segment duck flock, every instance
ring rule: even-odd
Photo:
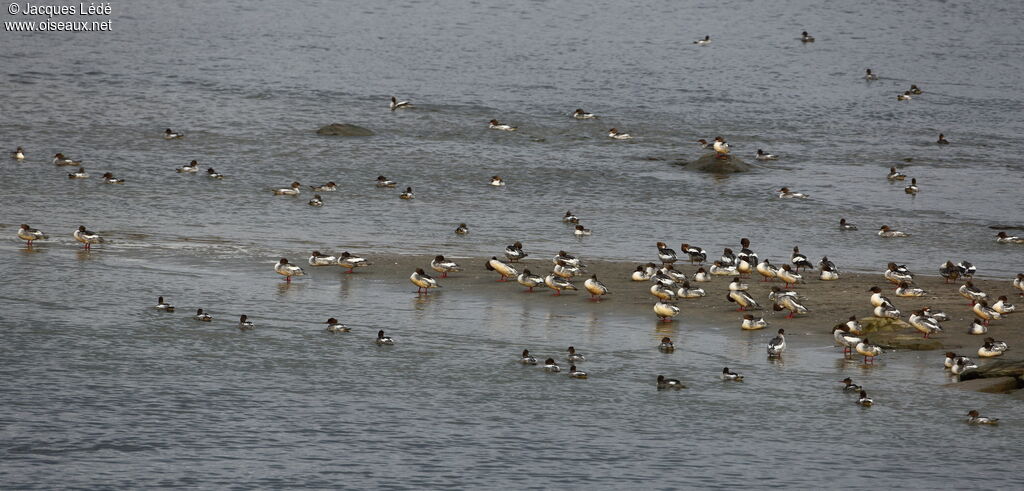
[[[682,243],[678,254],[664,242],[657,242],[651,256],[658,260],[638,265],[628,278],[641,285],[655,298],[652,310],[661,321],[670,322],[681,314],[680,300],[704,298],[708,293],[702,285],[713,281],[714,276],[731,278],[724,298],[744,313],[739,327],[744,330],[767,329],[769,322],[751,312],[763,309],[743,281],[756,273],[764,282],[779,282],[771,287],[764,304],[779,312],[787,311],[786,318],[808,315],[811,311],[794,288],[806,283],[805,272],[815,270],[815,264],[795,246],[788,264],[776,265],[751,250],[749,238],[741,238],[738,253],[726,247],[718,259],[709,262],[707,250],[689,243]],[[581,259],[563,250],[553,257],[550,271],[540,275],[518,265],[528,256],[519,240],[504,249],[504,260],[493,255],[483,266],[498,275],[500,283],[514,280],[530,292],[543,286],[557,294],[579,290],[573,280],[588,273]],[[945,263],[938,270],[947,282],[964,280],[957,293],[969,300],[975,319],[967,330],[972,335],[987,335],[990,322],[1000,320],[1016,311],[1006,295],[993,296],[977,288],[971,280],[977,269],[967,261]],[[871,364],[883,351],[868,339],[867,332],[854,315],[848,321],[832,328],[835,343],[850,357],[855,352]],[[441,275],[436,279],[423,268],[415,268],[408,280],[417,287],[417,295],[424,295],[442,286],[439,280],[464,270],[459,264],[439,254],[427,266]],[[373,264],[367,259],[345,251],[335,255],[313,251],[306,262],[313,267],[342,267],[349,273]],[[889,263],[882,277],[895,285],[895,297],[922,297],[928,293],[914,284],[914,274],[904,265]],[[911,312],[906,322],[926,338],[943,331],[942,323],[951,317],[925,306]],[[904,315],[877,285],[869,289],[873,318],[901,320]],[[956,376],[978,366],[968,357],[947,351],[944,366]],[[696,139],[701,148],[714,152],[716,159],[730,159],[732,150],[725,138],[718,136],[711,141]],[[86,250],[107,240],[82,224],[70,234]],[[87,180],[90,176],[81,163],[58,152],[51,158],[54,165],[78,168],[66,178]],[[282,257],[273,268],[287,283],[306,274],[303,268]],[[587,358],[570,345],[566,351],[569,378],[588,379],[588,374],[576,366]],[[595,302],[613,292],[593,273],[581,284]],[[826,255],[817,262],[818,281],[840,281],[840,271]],[[540,365],[545,372],[560,373],[563,368],[550,356],[542,364],[524,348],[519,360],[522,365]],[[1006,343],[987,336],[976,354],[980,357],[997,357],[1007,350]],[[768,358],[781,358],[786,350],[785,330],[781,328],[765,347]],[[23,223],[16,234],[30,249],[35,241],[48,240],[47,233]],[[560,218],[578,238],[593,234],[570,210]],[[874,403],[863,388],[846,377],[842,390],[858,395],[857,404],[867,407]],[[681,381],[658,374],[655,386],[661,391],[687,388]],[[274,196],[300,196],[303,185],[297,181],[271,191]],[[328,333],[346,333],[352,330],[332,316],[324,322]],[[876,234],[882,238],[901,238],[910,235],[882,224]],[[809,195],[782,187],[776,192],[779,199],[809,199]],[[492,118],[486,125],[491,130],[514,132],[519,128]],[[415,109],[413,103],[392,97],[388,108],[392,111]],[[999,232],[995,240],[1002,244],[1024,244],[1024,238]],[[724,366],[719,377],[725,382],[742,382],[744,377]],[[998,419],[986,418],[971,410],[967,421],[972,424],[996,424]],[[915,84],[896,98],[905,102],[924,93]],[[697,268],[690,276],[674,267],[681,256]],[[337,183],[307,186],[314,194],[337,191]],[[576,120],[598,120],[599,116],[578,108],[570,114]],[[381,329],[373,342],[380,346],[392,346],[396,342]],[[611,127],[606,134],[612,140],[630,140],[634,136]],[[200,173],[198,160],[174,169],[179,173]],[[656,349],[667,354],[676,349],[670,337],[664,337]],[[378,188],[397,188],[397,182],[379,175],[374,184]],[[212,323],[214,315],[198,307],[193,320]],[[103,184],[124,184],[125,180],[106,171],[101,178]],[[244,331],[257,328],[245,314],[240,315],[237,328]],[[167,128],[161,136],[166,140],[181,140],[187,135]],[[176,308],[160,296],[154,308],[173,313]],[[904,182],[908,176],[890,167],[887,180]],[[1011,281],[1014,288],[1024,297],[1024,272]],[[777,156],[757,148],[755,160],[778,160]],[[322,194],[316,194],[307,202],[312,208],[325,206]],[[904,192],[915,196],[919,191],[917,179],[913,177]],[[838,229],[853,232],[858,227],[841,217]],[[9,155],[19,161],[26,159],[26,150],[20,146]],[[398,196],[404,200],[416,199],[411,185]],[[220,180],[226,176],[208,167],[206,178]],[[460,235],[470,234],[469,226],[461,222],[453,233]],[[487,185],[506,186],[504,178],[493,175]],[[692,43],[701,47],[712,43],[709,35]],[[869,68],[863,78],[869,82],[879,78]],[[799,39],[806,44],[816,40],[805,31]],[[950,144],[941,133],[936,144]]]

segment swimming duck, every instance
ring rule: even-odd
[[[968,329],[968,334],[975,335],[983,335],[988,333],[988,327],[986,326],[977,319],[973,319],[971,324]]]
[[[866,391],[862,390],[860,392],[860,396],[856,403],[861,406],[865,407],[869,407],[873,405],[873,400],[867,396]]]
[[[241,315],[237,326],[239,330],[251,330],[255,328],[253,321],[249,321],[246,315]]]
[[[890,167],[890,171],[886,178],[889,180],[898,180],[903,181],[906,177],[906,175],[896,170],[895,167]]]
[[[590,279],[587,279],[584,283],[585,289],[591,294],[591,298],[599,301],[601,296],[606,295],[611,293],[609,289],[603,283],[598,280],[596,275],[592,275]]]
[[[743,381],[744,377],[736,372],[731,371],[728,367],[724,367],[722,373],[719,377],[724,381],[734,381],[738,382]]]
[[[699,46],[706,46],[710,44],[711,43],[710,36],[706,34],[705,38],[693,41],[693,44],[695,44]]]
[[[193,317],[194,320],[205,322],[210,322],[214,319],[211,314],[204,312],[203,308],[198,308],[196,313]]]
[[[17,236],[21,239],[27,241],[27,246],[31,247],[34,240],[47,240],[48,236],[37,229],[32,228],[27,224],[21,224]]]
[[[915,85],[917,84],[912,84],[909,90],[909,92],[915,95],[919,95],[923,93],[924,92]]]
[[[63,166],[77,166],[81,165],[82,161],[78,161],[70,159],[65,157],[63,153],[56,153],[52,161],[54,165]]]
[[[674,250],[670,248],[663,242],[657,242],[658,256],[660,261],[664,264],[670,264],[676,262],[677,258]]]
[[[585,119],[596,119],[599,117],[594,114],[586,112],[582,109],[578,108],[573,112],[572,116],[573,118],[582,120]]]
[[[795,192],[790,191],[788,187],[782,187],[778,192],[777,197],[783,199],[805,199],[809,198],[809,195],[803,193]]]
[[[966,281],[958,290],[961,296],[971,301],[971,306],[975,305],[976,302],[982,300],[987,299],[987,294],[974,286],[972,281]]]
[[[773,154],[765,153],[762,149],[758,149],[755,156],[755,160],[778,160],[778,156]]]
[[[529,292],[533,292],[533,288],[544,284],[544,278],[537,275],[532,274],[529,269],[525,269],[522,273],[517,276],[518,283],[527,287]]]
[[[773,304],[773,310],[777,311],[788,310],[789,314],[785,318],[792,318],[798,314],[806,314],[810,311],[806,307],[798,303],[795,297],[787,295],[779,297]]]
[[[431,288],[439,288],[440,286],[435,279],[426,274],[422,268],[418,268],[410,275],[409,280],[418,287],[417,294],[426,293]]]
[[[627,133],[621,133],[615,128],[611,128],[608,132],[608,137],[614,139],[621,140],[625,140],[632,139],[632,136]]]
[[[1015,306],[1009,303],[1007,296],[1001,296],[997,298],[997,302],[992,305],[992,309],[999,313],[1004,315],[1009,314],[1015,311]]]
[[[680,309],[674,305],[663,301],[659,301],[653,305],[654,313],[658,316],[660,321],[667,322],[671,322],[671,319],[679,315]]]
[[[398,101],[396,97],[392,96],[389,106],[390,110],[394,111],[398,109],[408,109],[414,107],[411,102],[407,101]]]
[[[909,234],[898,230],[892,229],[887,225],[882,225],[877,233],[879,237],[888,238],[907,237],[911,235]]]
[[[748,307],[752,309],[760,309],[760,307],[754,299],[747,292],[740,290],[733,291],[730,291],[727,295],[727,300],[736,304],[740,307],[736,311],[745,311]]]
[[[730,152],[730,148],[728,143],[721,136],[717,136],[713,145],[713,149],[714,149],[716,153],[716,157],[722,159],[726,158]]]
[[[319,194],[315,194],[313,198],[309,200],[308,205],[314,207],[322,207],[324,204],[320,195]]]
[[[882,352],[881,348],[875,345],[871,344],[867,338],[864,338],[862,342],[858,343],[855,348],[856,352],[864,357],[864,363],[873,363],[875,357],[879,356]]]
[[[529,349],[524,349],[520,359],[520,363],[526,365],[537,365],[537,359],[529,353]]]
[[[916,182],[916,178],[912,178],[911,184],[904,189],[906,194],[916,194],[918,193],[919,189]]]
[[[553,274],[548,274],[544,279],[544,284],[555,291],[554,296],[560,296],[562,290],[578,290],[569,280]]]
[[[519,128],[506,124],[501,124],[498,120],[492,119],[489,123],[489,129],[495,130],[510,131],[515,131]]]
[[[341,253],[338,259],[338,264],[347,269],[346,273],[353,273],[353,269],[359,267],[365,267],[373,264],[360,256],[353,255],[346,251]]]
[[[997,234],[996,242],[1002,244],[1024,244],[1024,238],[1016,236],[1008,236],[1005,232],[1001,231]]]
[[[702,288],[691,288],[689,281],[684,281],[682,285],[675,294],[680,298],[688,299],[699,298],[706,296],[706,291]]]
[[[856,316],[850,316],[848,320],[845,324],[845,326],[849,332],[855,335],[860,335],[864,333],[864,329],[860,322],[857,320]]]
[[[88,178],[89,174],[84,170],[84,167],[80,167],[77,172],[72,173],[68,173],[68,179],[75,179]]]
[[[578,237],[586,236],[590,236],[593,232],[591,230],[586,228],[582,225],[576,225],[574,230],[574,234]]]
[[[823,281],[839,280],[839,272],[832,261],[828,260],[827,256],[823,256],[819,263],[821,271],[820,272],[819,279]]]
[[[407,187],[405,191],[399,195],[400,199],[406,200],[410,200],[415,198],[414,194],[411,187]]]
[[[555,373],[560,371],[560,368],[553,358],[549,358],[545,360],[544,369],[547,372]]]
[[[978,367],[975,363],[968,358],[963,356],[960,356],[955,358],[951,367],[950,366],[950,370],[952,374],[958,376],[962,374],[966,371],[970,369],[977,369]]]
[[[562,218],[562,222],[566,223],[575,224],[579,223],[579,218],[570,211],[567,211]]]
[[[857,230],[857,226],[851,223],[848,223],[845,218],[841,218],[839,224],[839,229],[845,231],[853,231]]]
[[[982,417],[977,410],[972,410],[967,413],[968,415],[967,423],[973,425],[997,425],[999,420],[998,418],[994,418]]]
[[[569,371],[569,375],[571,378],[582,379],[587,379],[587,372],[580,370],[579,371],[575,365],[571,365]]]
[[[332,333],[337,333],[350,332],[352,329],[341,323],[335,318],[331,317],[325,322],[326,326],[325,331]]]
[[[175,308],[174,306],[164,301],[164,297],[158,297],[158,302],[155,308],[161,310],[168,312],[174,312]]]
[[[803,276],[791,270],[790,265],[784,264],[778,272],[778,278],[785,283],[785,288],[789,288],[798,283],[805,283]]]
[[[224,179],[224,175],[217,172],[212,168],[208,168],[207,173],[207,177],[213,179]]]
[[[845,384],[842,389],[843,391],[858,392],[862,390],[862,386],[853,383],[851,378],[848,377],[839,382]]]
[[[169,128],[167,128],[164,133],[162,137],[166,140],[178,139],[186,137],[184,133],[182,133],[173,131]]]
[[[989,307],[986,300],[979,300],[973,304],[972,310],[977,317],[981,319],[983,324],[987,326],[990,320],[997,320],[1002,318],[1002,314]]]
[[[950,143],[944,136],[941,132],[936,143],[939,144],[948,144]]]
[[[378,330],[377,336],[374,343],[380,346],[385,345],[394,345],[394,340],[390,337],[385,335],[383,330]]]
[[[805,43],[814,42],[815,40],[814,36],[809,35],[807,31],[803,31],[801,35],[801,36],[800,40]]]
[[[290,283],[292,276],[302,276],[305,274],[301,267],[291,264],[290,265],[286,258],[281,258],[279,262],[275,267],[275,271],[279,274],[285,276],[285,280]]]
[[[646,281],[650,280],[653,276],[647,274],[644,269],[644,266],[638,265],[635,271],[631,275],[631,281]]]
[[[445,259],[444,255],[438,255],[431,261],[430,265],[433,270],[442,274],[441,278],[447,278],[447,274],[450,272],[461,272],[462,268],[458,264],[453,261]]]
[[[107,172],[102,175],[103,183],[110,184],[122,184],[126,181],[123,179],[119,179],[114,177],[112,173]]]
[[[740,273],[735,266],[729,266],[723,265],[720,261],[716,261],[712,263],[709,269],[710,275],[721,276],[734,276]]]
[[[762,275],[764,281],[770,281],[774,278],[778,277],[779,269],[770,263],[770,262],[767,258],[761,262],[757,264],[756,269],[757,272]]]
[[[673,343],[669,337],[663,337],[658,347],[659,351],[665,353],[669,353],[674,352],[675,347]]]
[[[995,339],[991,337],[986,337],[984,342],[991,344],[994,351],[1004,352],[1008,350],[1008,346],[1006,342],[993,340]]]
[[[552,258],[552,262],[557,265],[561,261],[565,263],[566,265],[576,267],[583,268],[584,266],[577,257],[573,256],[569,254],[564,250],[560,250],[558,254]]]
[[[504,254],[510,262],[515,262],[528,256],[529,254],[525,253],[522,248],[523,246],[521,242],[517,241],[515,243],[505,248]]]
[[[750,314],[744,314],[743,319],[741,323],[741,329],[746,330],[757,330],[762,329],[768,326],[768,322],[761,318],[755,318]]]
[[[518,275],[518,271],[514,267],[509,264],[497,259],[496,256],[492,256],[492,258],[485,264],[485,268],[490,271],[496,271],[500,276],[497,281],[503,282],[508,280],[507,278],[515,277]]]
[[[844,355],[852,354],[853,348],[863,340],[861,338],[849,332],[847,326],[835,326],[833,329],[833,335],[835,343],[844,348]]]
[[[585,361],[585,357],[580,353],[576,352],[574,346],[569,346],[567,350],[568,354],[566,359],[571,362],[580,362]]]
[[[912,100],[911,92],[910,91],[906,91],[902,94],[898,94],[897,96],[897,100],[900,101],[907,101]]]
[[[506,184],[504,180],[499,176],[492,176],[492,177],[488,183],[492,186],[505,186]]]
[[[455,234],[460,235],[467,235],[469,234],[469,230],[467,224],[463,223],[460,223],[458,227],[455,230]]]
[[[869,67],[866,71],[864,78],[865,80],[872,81],[877,80],[878,78],[876,74],[875,75]]]
[[[784,329],[779,329],[777,336],[770,340],[767,346],[767,353],[770,358],[780,358],[786,347],[784,333]]]
[[[331,181],[322,185],[316,186],[308,186],[315,192],[332,192],[337,190],[337,186],[335,182]]]
[[[702,248],[683,243],[680,250],[689,256],[689,260],[691,264],[695,263],[702,264],[707,260],[707,252]],[[727,266],[724,263],[723,266]]]
[[[301,184],[296,181],[291,183],[290,187],[286,188],[281,188],[273,190],[274,195],[296,196],[301,193],[300,188]]]
[[[995,348],[991,342],[985,342],[981,348],[979,348],[977,353],[979,357],[986,358],[996,357],[1001,356],[1004,352]]]
[[[910,286],[906,281],[901,281],[897,287],[895,291],[895,295],[901,297],[917,297],[924,296],[928,293],[923,289]]]
[[[393,188],[397,186],[396,182],[389,179],[382,175],[381,175],[376,178],[375,185],[376,187],[380,187]]]
[[[338,264],[338,258],[334,256],[330,256],[322,254],[318,251],[312,251],[311,255],[308,259],[308,264],[312,266],[323,266],[334,265]]]
[[[91,249],[91,244],[104,243],[105,239],[94,232],[88,230],[83,226],[79,226],[77,230],[72,233],[75,240],[84,244],[83,249]]]
[[[708,282],[712,281],[712,276],[706,271],[702,268],[698,268],[698,269],[693,276],[693,281],[698,282]]]
[[[908,320],[909,324],[923,334],[925,339],[929,338],[930,335],[941,332],[942,330],[941,326],[934,320],[923,315],[922,311],[913,311]]]
[[[683,382],[676,379],[668,379],[662,375],[658,375],[657,380],[657,386],[658,390],[671,389],[683,389],[687,387],[681,383]]]
[[[706,150],[711,149],[713,149],[713,144],[708,142],[706,139],[700,139],[696,141],[700,146],[701,148]]]
[[[796,272],[799,272],[800,268],[812,269],[813,271],[814,268],[812,264],[804,254],[800,253],[799,248],[795,246],[791,257],[791,262],[794,266],[796,268]]]
[[[25,158],[24,151],[22,147],[18,146],[15,151],[11,152],[11,158],[18,160],[24,160]]]
[[[192,160],[190,163],[177,168],[176,167],[176,172],[181,173],[194,173],[198,172],[198,163],[196,160]]]

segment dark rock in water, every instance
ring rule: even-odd
[[[891,332],[880,331],[866,335],[871,343],[886,349],[923,350],[939,350],[944,348],[943,343],[936,339],[927,339],[919,334],[915,334]]]
[[[317,130],[317,134],[321,135],[336,136],[369,136],[374,135],[374,132],[368,129],[356,125],[335,123],[325,126],[324,126]]]
[[[998,230],[1013,230],[1024,229],[1024,226],[1016,225],[992,225],[987,228]]]
[[[963,382],[945,384],[946,387],[990,393],[1007,393],[1019,389],[1020,387],[1018,379],[1013,377],[996,377],[994,378],[977,379]]]
[[[961,375],[961,380],[968,380],[980,378],[1009,377],[1024,378],[1024,360],[1018,360],[1014,361],[1006,360],[997,360],[983,365],[976,369],[969,371]]]
[[[682,164],[682,167],[686,169],[704,172],[725,174],[750,171],[754,168],[733,155],[723,159],[716,158],[716,154],[710,153],[700,157],[694,161]]]

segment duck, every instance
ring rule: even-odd
[[[325,331],[332,333],[337,333],[350,332],[352,329],[341,323],[335,318],[331,317],[324,323],[326,326]]]
[[[579,223],[579,218],[574,214],[568,210],[562,218],[562,222],[571,224],[575,224]]]
[[[768,153],[764,152],[762,149],[758,149],[755,156],[755,160],[778,160],[778,156]]]
[[[312,266],[321,266],[338,265],[338,257],[325,255],[315,249],[311,254],[311,255],[308,259],[308,264]]]
[[[892,307],[893,305],[891,301],[881,293],[882,291],[878,286],[874,286],[867,291],[872,293],[870,300],[872,306],[877,307]]]
[[[664,264],[671,264],[677,261],[676,252],[672,249],[667,247],[667,245],[663,242],[657,242],[658,256],[659,260]]]
[[[854,231],[858,230],[857,226],[853,224],[848,222],[845,218],[841,218],[839,224],[839,229],[843,231]]]
[[[924,92],[915,85],[917,84],[912,84],[908,92],[909,92],[915,95],[919,95],[923,93]]]
[[[889,180],[896,180],[903,181],[907,176],[901,172],[897,171],[895,167],[890,167],[890,171],[886,178]]]
[[[800,40],[804,43],[814,42],[815,40],[814,36],[809,35],[807,31],[803,31],[801,35],[801,36]]]
[[[455,234],[458,235],[468,235],[470,232],[466,223],[460,223],[458,227],[455,230]]]
[[[997,425],[999,420],[998,418],[994,418],[982,417],[977,410],[972,410],[967,413],[968,417],[967,424],[974,425]]]
[[[719,260],[723,265],[730,266],[736,266],[738,260],[731,248],[724,248],[721,258]]]
[[[740,238],[741,249],[737,257],[737,262],[745,261],[753,265],[758,264],[758,255],[750,249],[750,242],[748,238]]]
[[[808,199],[809,195],[802,193],[797,192],[793,192],[787,187],[781,187],[777,194],[778,198],[785,199]]]
[[[705,38],[693,41],[693,44],[695,44],[699,46],[706,46],[710,44],[711,43],[710,36],[706,34]]]
[[[851,355],[854,348],[863,341],[861,338],[849,332],[847,326],[835,326],[833,329],[833,335],[835,343],[844,348],[844,355]]]
[[[1015,311],[1015,306],[1009,303],[1007,296],[999,296],[996,303],[992,304],[992,309],[1000,314],[1004,315],[1012,313]]]
[[[578,237],[587,236],[592,235],[592,231],[586,228],[582,225],[576,225],[573,233]]]
[[[756,319],[750,314],[744,314],[743,319],[741,323],[741,329],[746,330],[758,330],[763,329],[770,324],[761,317]]]
[[[248,320],[247,315],[242,314],[240,317],[239,322],[237,326],[239,330],[245,331],[247,330],[251,330],[255,328],[254,322]]]
[[[709,143],[706,139],[699,139],[695,141],[700,145],[701,149],[707,150],[712,149],[713,149],[713,143]]]
[[[716,261],[712,263],[709,269],[710,275],[721,276],[734,276],[740,273],[735,266],[729,266],[723,265],[720,261]]]
[[[784,295],[777,298],[777,299],[773,304],[773,310],[777,311],[788,310],[790,313],[786,315],[786,318],[792,318],[798,314],[806,314],[810,311],[806,307],[797,302],[796,297],[788,295]]]
[[[528,287],[528,291],[532,293],[534,288],[544,284],[544,278],[540,276],[532,274],[529,269],[525,269],[522,273],[517,276],[518,283],[524,286]]]
[[[867,392],[861,389],[860,396],[856,403],[863,407],[869,407],[873,405],[873,400],[867,396]]]
[[[878,237],[888,238],[892,238],[909,237],[910,234],[897,230],[891,228],[887,225],[882,225],[877,233]]]
[[[913,311],[908,320],[909,324],[923,334],[925,339],[928,339],[931,334],[940,333],[942,329],[939,323],[930,318],[924,316],[921,310]]]
[[[562,290],[578,290],[569,280],[553,274],[548,274],[544,279],[545,285],[555,291],[554,296],[560,296]]]
[[[528,349],[524,349],[520,359],[520,363],[526,365],[537,365],[537,359],[531,355]]]
[[[687,243],[682,243],[680,251],[688,255],[690,263],[703,264],[707,258],[707,253],[703,248],[692,246]],[[720,262],[724,266],[728,266],[725,264]]]
[[[842,390],[848,392],[858,392],[858,393],[862,390],[862,386],[858,385],[853,382],[851,378],[848,377],[839,382],[844,384]]]
[[[89,174],[85,171],[84,167],[80,167],[77,171],[72,173],[68,173],[68,179],[77,179],[88,178]]]
[[[658,269],[658,270],[652,279],[668,287],[674,287],[676,283],[680,283],[687,280],[685,273],[674,269],[674,265],[670,264]]]
[[[960,271],[951,261],[947,261],[939,267],[939,271],[941,276],[945,279],[945,283],[949,283],[950,281],[954,281],[958,279],[960,275]]]
[[[166,128],[163,137],[166,140],[180,139],[185,137],[184,133],[172,131],[170,128]]]
[[[971,369],[977,369],[978,367],[975,363],[968,358],[963,356],[958,356],[953,360],[953,364],[950,368],[951,374],[958,376]]]
[[[763,278],[762,282],[763,281],[770,281],[778,276],[779,272],[778,268],[771,264],[769,259],[766,259],[759,263],[758,263],[755,269]]]
[[[570,378],[583,379],[587,379],[587,372],[577,369],[576,365],[571,365],[569,370],[569,374]]]
[[[385,335],[384,330],[379,330],[376,337],[375,342],[378,346],[390,345],[394,345],[394,340],[390,337]]]
[[[959,294],[963,297],[971,301],[971,307],[978,301],[987,299],[987,294],[974,286],[972,281],[966,281],[958,290]]]
[[[295,180],[288,188],[282,188],[274,189],[273,192],[274,195],[292,196],[298,196],[301,192],[300,188],[301,184]]]
[[[515,262],[528,256],[528,254],[523,251],[523,245],[519,240],[513,243],[515,244],[510,245],[505,248],[504,254],[507,259],[511,262]]]
[[[1008,346],[1006,342],[993,340],[995,339],[991,337],[988,337],[983,341],[992,345],[993,349],[997,351],[1004,352],[1008,350]]]
[[[37,240],[47,240],[49,237],[38,229],[32,228],[27,224],[21,224],[17,234],[18,238],[27,241],[27,246],[31,247],[33,242]]]
[[[736,311],[744,311],[749,308],[754,309],[760,309],[760,307],[750,294],[741,290],[737,290],[733,291],[729,291],[727,295],[727,300],[738,305],[740,307]]]
[[[559,264],[559,260],[569,266],[583,268],[584,266],[577,257],[573,256],[569,254],[564,250],[560,250],[557,255],[552,258],[553,264]]]
[[[658,347],[659,351],[665,353],[669,353],[674,352],[675,348],[673,343],[669,337],[663,337]]]
[[[495,175],[490,178],[489,184],[492,186],[505,186],[506,184],[504,180],[499,176]]]
[[[56,153],[52,161],[54,165],[61,166],[80,166],[82,162],[81,160],[75,160],[65,157],[63,153]]]
[[[191,160],[190,163],[177,168],[176,167],[176,172],[181,173],[197,173],[199,164],[197,160]]]
[[[15,159],[16,160],[24,160],[25,158],[24,151],[22,147],[18,146],[15,151],[11,152],[11,158]]]
[[[941,145],[950,143],[944,136],[944,134],[940,133],[936,142],[936,143]]]
[[[611,128],[608,132],[608,137],[613,139],[620,140],[625,140],[632,139],[631,135],[627,133],[621,133],[615,128]]]
[[[954,352],[946,352],[945,356],[944,365],[946,369],[952,368],[955,363],[957,362],[958,358],[965,362],[965,364],[972,364],[971,360],[967,357],[959,356]]]
[[[337,190],[337,186],[334,181],[330,181],[322,185],[314,186],[309,186],[313,192],[332,192]]]
[[[417,292],[418,294],[425,293],[431,288],[440,288],[440,286],[435,279],[426,274],[422,268],[418,268],[410,275],[409,279],[414,285],[418,287]]]
[[[951,320],[951,317],[943,311],[933,310],[930,306],[926,306],[921,309],[923,315],[928,318],[935,320],[937,322],[942,322],[946,321]]]
[[[859,335],[864,333],[864,329],[861,323],[858,321],[856,316],[850,316],[845,324],[845,326],[849,332],[855,335]]]
[[[798,246],[794,246],[791,258],[791,262],[796,269],[796,273],[802,268],[810,269],[814,269],[812,263],[808,260],[807,256],[800,253]]]
[[[78,229],[73,232],[73,236],[76,241],[83,243],[83,249],[91,249],[92,244],[104,243],[105,239],[96,233],[91,231],[87,230],[85,226],[79,226]]]
[[[861,342],[856,345],[855,349],[858,354],[864,356],[864,363],[873,363],[875,358],[882,353],[882,349],[875,345],[871,344],[867,338],[864,338]]]
[[[162,310],[168,312],[174,312],[175,308],[174,306],[164,301],[164,297],[158,297],[158,304],[154,307],[158,310]]]
[[[571,279],[582,272],[582,269],[578,267],[570,265],[560,260],[555,262],[556,263],[551,273],[566,279]]]
[[[874,74],[870,68],[867,68],[864,77],[865,80],[872,81],[877,80],[878,78],[876,74]]]
[[[547,358],[543,367],[546,372],[550,372],[552,373],[559,372],[560,368],[553,358]]]
[[[662,375],[657,375],[657,386],[658,390],[673,389],[683,389],[687,387],[680,381],[676,379],[671,379],[667,378]]]
[[[112,173],[107,172],[102,175],[103,183],[110,184],[124,184],[125,180],[114,177]]]
[[[351,254],[345,251],[340,254],[338,260],[338,264],[342,267],[347,268],[346,273],[352,273],[355,268],[372,265],[373,264],[364,258]]]
[[[713,144],[713,148],[716,153],[716,157],[722,159],[726,158],[730,152],[730,148],[728,144],[723,137],[717,135]]]
[[[495,130],[510,131],[515,131],[519,128],[506,124],[501,124],[498,120],[492,119],[489,123],[489,129]]]
[[[1004,352],[995,348],[992,343],[986,341],[983,346],[979,348],[977,353],[979,357],[984,358],[989,358],[1001,356]]]
[[[910,185],[905,187],[905,193],[914,195],[918,193],[919,189],[917,185],[916,178],[912,178],[911,183]]]
[[[633,281],[647,281],[653,277],[645,272],[644,266],[638,265],[633,273],[631,274],[630,279]]]
[[[382,175],[379,175],[375,182],[375,186],[378,187],[389,188],[393,188],[397,186],[397,182],[393,181]]]
[[[398,101],[396,97],[392,96],[389,106],[390,110],[393,111],[400,109],[410,109],[414,107],[411,102],[407,101]]]
[[[741,282],[741,280],[739,277],[735,277],[728,286],[729,291],[739,291],[737,290],[747,291],[750,287],[746,284]]]
[[[989,307],[986,300],[979,300],[973,304],[972,310],[977,317],[981,319],[983,324],[987,326],[990,320],[998,320],[1002,318],[1002,314]]]
[[[204,312],[204,309],[198,308],[195,315],[193,317],[194,320],[204,322],[212,322],[213,318],[211,314]]]
[[[319,194],[315,194],[313,198],[309,200],[308,205],[314,207],[322,207],[324,204],[320,195]]]
[[[585,288],[591,295],[591,298],[599,301],[602,296],[611,293],[607,286],[605,285],[597,279],[597,275],[593,275],[583,283]]]
[[[581,362],[586,360],[583,354],[579,353],[575,350],[574,346],[569,346],[567,349],[568,354],[566,359],[571,362]]]
[[[497,281],[502,282],[507,281],[507,278],[510,278],[518,276],[518,271],[513,266],[498,259],[494,255],[492,258],[485,263],[485,268],[488,270],[497,272],[500,276]]]
[[[1015,288],[1021,291],[1020,296],[1024,297],[1024,273],[1018,273],[1016,277],[1012,283]]]
[[[981,322],[977,319],[973,319],[968,329],[968,334],[973,335],[983,335],[988,333],[988,327]]]
[[[712,282],[712,276],[706,271],[702,268],[698,268],[698,270],[694,273],[693,277],[693,281],[698,282]]]
[[[720,376],[721,380],[726,381],[734,381],[738,382],[743,381],[744,377],[736,372],[731,371],[728,367],[724,367],[722,372]]]
[[[1005,232],[1001,231],[997,233],[996,242],[1000,244],[1024,244],[1024,237],[1014,236],[1008,236]]]
[[[286,258],[281,258],[279,262],[275,267],[275,272],[285,277],[286,282],[290,283],[293,276],[302,276],[305,274],[301,267],[289,263]]]
[[[653,307],[654,313],[658,316],[660,321],[667,322],[671,322],[671,319],[679,315],[680,311],[679,307],[664,301],[657,301]]]
[[[433,270],[437,272],[442,273],[441,278],[447,278],[447,274],[450,272],[461,272],[462,268],[455,262],[447,259],[442,255],[438,255],[431,261],[430,265]]]
[[[827,256],[823,256],[819,263],[820,271],[819,279],[823,281],[831,281],[839,279],[839,272],[832,261],[827,258]]]
[[[924,296],[928,293],[923,289],[911,286],[905,281],[901,281],[897,287],[895,291],[895,295],[901,297],[919,297]]]
[[[776,336],[770,340],[767,346],[767,353],[770,358],[780,358],[786,347],[784,332],[784,329],[779,329],[777,336]]]
[[[778,278],[783,281],[787,289],[798,283],[805,283],[803,276],[793,271],[788,264],[784,264],[778,272]]]
[[[961,277],[968,278],[972,278],[978,269],[972,264],[965,260],[959,262],[955,265],[959,272]]]
[[[407,200],[411,200],[415,198],[415,196],[413,192],[411,187],[407,187],[405,191],[399,195],[400,199]]]
[[[901,312],[892,305],[883,305],[881,306],[876,306],[873,310],[873,316],[881,318],[899,319],[901,316]]]
[[[691,288],[689,281],[684,281],[681,287],[676,292],[677,297],[685,299],[691,299],[700,298],[706,296],[706,291],[702,288]]]
[[[898,265],[892,261],[887,264],[887,270],[882,274],[890,283],[898,284],[902,282],[912,283],[914,276],[905,265]]]
[[[578,108],[572,113],[572,117],[579,120],[592,119],[598,119],[598,117],[594,114],[587,112],[580,108]]]
[[[900,101],[907,101],[912,100],[911,92],[910,91],[906,91],[902,94],[898,94],[897,96],[897,100]]]
[[[215,179],[219,180],[224,179],[224,175],[219,173],[212,168],[208,168],[207,173],[207,177],[211,179]]]

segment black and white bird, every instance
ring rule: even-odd
[[[767,346],[767,353],[770,358],[780,358],[785,349],[786,345],[784,333],[784,329],[778,329],[778,335],[770,340]]]

